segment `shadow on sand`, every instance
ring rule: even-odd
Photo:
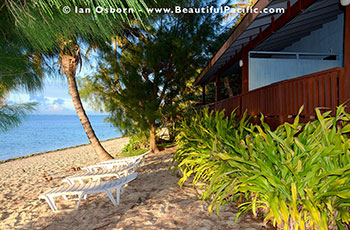
[[[110,229],[221,229],[264,229],[264,224],[248,215],[244,216],[236,224],[235,220],[236,210],[231,206],[227,205],[222,208],[220,218],[216,215],[208,212],[208,204],[198,199],[195,191],[192,186],[186,185],[180,188],[177,183],[179,178],[175,176],[169,168],[175,148],[165,149],[165,150],[158,154],[151,154],[146,158],[145,163],[139,170],[139,175],[137,179],[129,184],[121,196],[121,203],[115,208],[105,194],[91,196],[81,204],[79,210],[63,211],[58,213],[54,213],[47,207],[47,211],[52,212],[51,216],[39,218],[39,222],[33,222],[24,227],[24,229],[52,229],[56,230],[63,229],[81,229],[85,230]],[[58,208],[72,208],[76,203],[72,201],[68,202],[57,198]],[[42,205],[48,205],[43,201]]]

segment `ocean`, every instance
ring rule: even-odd
[[[31,115],[26,117],[20,126],[12,129],[4,133],[0,133],[0,161],[18,157],[25,156],[35,153],[45,152],[89,143],[89,141],[77,115]],[[89,118],[93,128],[97,136],[101,141],[104,140],[120,137],[122,134],[109,124],[103,121],[106,116],[102,115],[90,115]]]

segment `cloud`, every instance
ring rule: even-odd
[[[25,93],[13,92],[14,93],[10,93],[8,100],[9,101],[11,101],[15,103],[24,103],[30,101],[30,97],[29,95]]]
[[[10,105],[16,104],[14,101],[10,100],[6,102],[9,106]]]
[[[45,105],[49,102],[48,98],[47,98],[43,95],[34,94],[30,94],[29,100],[32,101],[38,102],[39,103]]]
[[[65,102],[66,101],[60,98],[59,98],[53,101],[53,105],[63,105]]]
[[[35,114],[40,114],[71,115],[75,115],[76,113],[72,100],[70,96],[66,91],[58,92],[52,92],[50,88],[50,90],[44,90],[43,92],[39,92],[30,94],[26,93],[11,93],[8,99],[8,102],[15,103],[38,102],[37,111]],[[90,108],[88,104],[83,102],[85,110],[89,115],[102,114],[98,112],[94,112],[92,108]]]
[[[50,97],[46,96],[43,94],[31,94],[29,98],[31,102],[32,101],[40,103],[39,104],[39,110],[38,108],[39,113],[44,114],[74,114],[75,112],[73,108],[72,110],[71,100],[57,97]]]
[[[63,106],[59,106],[59,105],[54,104],[49,106],[53,111],[63,111],[64,109],[64,107]]]

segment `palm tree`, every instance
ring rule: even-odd
[[[0,31],[7,32],[1,34],[0,49],[0,131],[7,131],[8,129],[19,125],[24,115],[34,110],[37,103],[28,103],[9,105],[6,102],[6,96],[12,91],[23,87],[27,92],[32,92],[42,87],[43,74],[42,70],[43,64],[43,55],[27,52],[23,54],[23,50],[26,51],[32,49],[31,44],[21,39],[14,29],[15,19],[10,16],[14,13],[8,8],[4,8],[5,4],[10,4],[10,1],[4,3],[1,7]],[[75,78],[76,68],[80,61],[80,50],[78,45],[73,45],[73,50],[70,46],[72,42],[69,43],[61,42],[59,55],[62,69],[62,73],[66,75],[69,85],[69,89],[75,108],[88,137],[100,160],[107,160],[112,158],[101,145],[93,130],[88,118],[82,105],[79,95]],[[55,56],[54,52],[47,56]]]
[[[125,0],[111,1],[107,0],[89,1],[80,0],[75,1],[73,6],[72,1],[64,0],[41,1],[39,5],[35,0],[27,1],[24,5],[21,1],[11,0],[6,0],[0,7],[0,13],[5,10],[10,12],[20,33],[18,34],[31,45],[32,49],[46,56],[53,57],[59,53],[60,64],[62,73],[66,75],[74,106],[86,133],[92,145],[100,160],[106,160],[112,158],[102,146],[96,136],[82,105],[79,94],[75,77],[77,66],[81,64],[80,49],[77,43],[67,39],[62,41],[62,37],[76,40],[80,40],[89,44],[104,43],[117,33],[122,31],[125,25],[125,21],[130,22],[131,17],[136,16],[137,19],[141,19],[141,15],[147,14],[145,9],[148,4],[152,5],[156,2],[153,0],[146,1],[142,0]],[[93,12],[98,6],[118,8],[123,7],[134,9],[135,15],[109,14],[100,16],[96,14],[87,15],[71,13],[65,14],[62,10],[64,6],[74,8],[74,6],[91,8]]]
[[[104,148],[101,144],[95,133],[87,116],[81,101],[75,77],[78,64],[81,68],[81,58],[79,45],[71,40],[68,42],[62,42],[60,47],[59,60],[59,65],[61,66],[61,70],[62,74],[66,75],[68,83],[69,91],[71,95],[74,106],[83,127],[100,161],[108,160],[113,158]]]

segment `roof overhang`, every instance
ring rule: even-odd
[[[253,8],[257,8],[259,12],[265,8],[284,8],[285,12],[266,13],[248,13],[236,27],[230,36],[205,67],[195,81],[193,85],[203,85],[210,81],[216,76],[220,76],[229,73],[233,66],[237,67],[237,62],[241,57],[243,50],[248,51],[253,50],[278,51],[290,45],[299,40],[303,37],[308,35],[314,30],[321,28],[323,24],[336,19],[338,14],[343,13],[338,0],[258,0]]]

